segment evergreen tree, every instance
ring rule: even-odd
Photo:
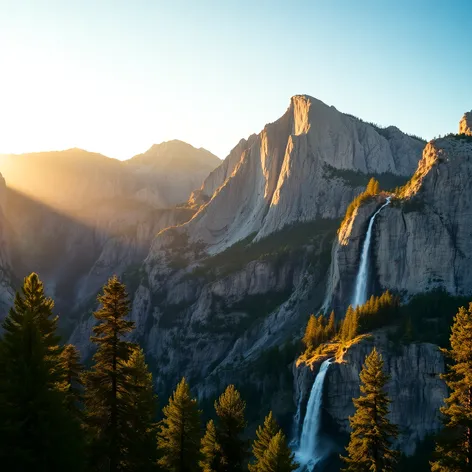
[[[309,319],[305,332],[304,336],[302,340],[307,350],[308,351],[312,351],[314,347],[317,327],[317,321],[316,317],[312,314]]]
[[[357,308],[352,310],[349,326],[349,339],[354,339],[359,333],[359,311]]]
[[[341,329],[341,338],[343,342],[347,342],[351,339],[352,327],[353,318],[354,314],[354,310],[351,305],[349,305],[344,318]]]
[[[380,191],[380,187],[379,183],[375,178],[371,178],[368,183],[365,193],[369,195],[375,195],[379,193]]]
[[[468,308],[461,307],[455,317],[450,338],[451,350],[444,350],[445,354],[453,361],[449,373],[443,376],[451,393],[445,401],[446,405],[441,410],[445,418],[446,433],[443,441],[436,448],[436,460],[430,464],[432,472],[453,472],[472,471],[472,302]]]
[[[258,467],[258,472],[291,472],[297,469],[300,466],[294,461],[294,456],[287,444],[286,439],[281,429],[271,440],[267,449],[262,458]]]
[[[136,348],[131,354],[129,359],[125,364],[129,394],[129,424],[131,432],[127,446],[124,462],[126,465],[125,470],[135,472],[146,472],[156,470],[157,456],[156,436],[157,430],[154,420],[156,412],[157,396],[154,392],[152,379],[152,375],[149,371],[145,359],[143,350]]]
[[[159,460],[159,464],[164,471],[175,472],[188,472],[197,471],[200,457],[200,413],[196,399],[192,398],[189,386],[184,377],[169,400],[169,404],[163,409],[164,417],[159,427],[158,436],[158,448],[161,455]]]
[[[255,460],[253,464],[249,464],[248,467],[250,472],[258,472],[262,458],[267,450],[272,439],[278,432],[280,428],[278,426],[273,416],[272,412],[269,412],[264,421],[263,426],[259,426],[256,431],[256,438],[253,444],[252,449]]]
[[[43,286],[35,273],[25,279],[21,295],[17,293],[14,306],[3,323],[4,335],[0,345],[0,461],[2,469],[23,471],[50,472],[77,471],[81,470],[83,452],[79,425],[66,409],[65,394],[58,387],[62,374],[58,360],[59,347],[55,330],[57,319],[52,316],[53,301],[44,296]]]
[[[218,441],[221,447],[223,470],[226,472],[232,472],[241,471],[248,454],[248,449],[246,441],[242,438],[246,426],[246,422],[244,414],[246,404],[241,398],[240,394],[233,385],[229,385],[224,392],[215,403],[215,408],[219,421],[217,432]]]
[[[382,358],[375,349],[368,355],[360,375],[361,385],[361,396],[353,400],[356,410],[355,415],[349,418],[351,429],[350,441],[346,449],[348,456],[342,458],[346,464],[345,472],[388,472],[394,470],[397,454],[391,447],[391,440],[398,436],[397,428],[387,420],[388,408],[390,401],[384,391],[384,387],[388,380],[388,376],[383,371],[383,362]]]
[[[94,315],[100,323],[92,329],[95,335],[90,340],[98,346],[97,350],[93,358],[94,364],[91,370],[85,373],[84,377],[85,393],[86,421],[91,438],[91,460],[93,468],[100,471],[115,472],[124,470],[125,452],[131,441],[130,437],[134,434],[130,429],[130,418],[131,402],[127,363],[135,345],[125,340],[125,336],[134,329],[134,323],[125,319],[129,311],[129,299],[124,285],[114,275],[103,288],[103,294],[98,297],[101,307]]]
[[[328,320],[328,322],[326,328],[327,335],[327,339],[333,339],[336,334],[336,320],[334,311],[332,311]]]
[[[221,447],[218,442],[216,427],[212,419],[207,424],[207,425],[205,434],[201,441],[201,450],[200,450],[202,459],[199,463],[200,467],[203,472],[218,472],[223,470]]]
[[[42,343],[46,350],[45,354],[49,363],[50,381],[57,382],[61,380],[60,356],[61,350],[59,343],[60,339],[57,332],[58,317],[53,315],[54,301],[45,295],[44,286],[36,273],[32,273],[25,278],[20,292],[16,293],[13,307],[9,310],[9,316],[5,319],[3,327],[5,331],[14,330],[17,326],[22,324],[26,313],[29,313],[36,326],[41,337]]]
[[[68,410],[78,418],[80,418],[80,407],[83,399],[82,394],[83,384],[81,376],[84,368],[80,362],[80,355],[76,347],[72,344],[68,344],[63,349],[60,355],[60,359],[63,376],[62,384],[60,388],[65,392],[65,399]]]

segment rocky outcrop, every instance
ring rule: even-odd
[[[470,136],[472,136],[472,111],[468,112],[466,112],[460,122],[459,127],[459,134],[464,134]]]
[[[261,133],[239,143],[233,150],[221,166],[210,175],[199,192],[193,195],[194,200],[204,201],[209,200],[185,229],[192,241],[203,241],[210,246],[211,252],[218,252],[255,232],[261,238],[281,229],[284,225],[313,220],[319,218],[336,218],[342,216],[348,204],[361,189],[358,176],[380,175],[409,176],[414,170],[420,157],[424,142],[401,133],[397,128],[380,129],[351,116],[342,113],[309,96],[294,96],[288,110],[279,120],[266,126]]]
[[[391,400],[389,419],[399,427],[400,434],[395,446],[407,455],[411,455],[415,452],[417,445],[429,435],[437,433],[442,427],[439,409],[447,395],[447,388],[440,376],[445,370],[444,358],[436,345],[423,343],[394,346],[388,342],[384,332],[379,331],[353,345],[329,367],[324,386],[323,404],[325,431],[329,431],[333,444],[339,444],[340,433],[345,433],[345,438],[350,431],[348,418],[355,413],[352,399],[360,396],[359,376],[366,357],[372,350],[374,346],[382,353],[386,370],[390,378],[385,390]],[[310,367],[303,363],[294,369],[295,393],[296,402],[302,396],[302,404],[306,404],[316,371],[321,360]]]
[[[437,288],[443,288],[453,295],[467,295],[472,293],[472,278],[468,268],[472,262],[469,216],[472,208],[472,142],[454,136],[433,141],[426,146],[417,170],[400,194],[392,199],[392,203],[381,212],[375,222],[374,239],[370,260],[370,294],[387,288],[407,296]],[[360,255],[360,249],[369,219],[382,201],[376,200],[358,209],[349,223],[341,230],[333,247],[331,272],[328,293],[332,294],[331,305],[342,312],[353,291],[353,283]]]

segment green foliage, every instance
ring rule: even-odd
[[[343,169],[338,169],[325,163],[323,167],[326,177],[331,178],[337,178],[342,180],[346,184],[352,187],[366,187],[371,177],[368,175],[358,171]],[[403,186],[408,180],[408,178],[396,175],[392,173],[386,172],[387,173],[376,174],[374,179],[378,180],[380,188],[388,189],[392,189],[399,186]]]
[[[189,472],[198,470],[200,455],[200,413],[196,399],[192,398],[189,385],[183,377],[169,401],[169,404],[163,409],[164,417],[159,426],[158,437],[158,448],[161,456],[159,460],[159,465],[163,470],[171,472]]]
[[[289,258],[293,259],[302,255],[303,247],[312,244],[319,246],[327,243],[327,250],[330,251],[332,240],[340,220],[319,219],[315,221],[288,225],[279,231],[254,242],[257,233],[253,233],[244,239],[239,241],[224,251],[206,259],[192,272],[187,277],[202,277],[208,280],[212,280],[243,269],[249,262],[257,260],[262,261],[271,261],[277,264],[281,264]]]
[[[125,339],[134,327],[134,323],[125,319],[129,312],[129,299],[124,285],[114,275],[103,288],[103,294],[98,297],[101,307],[94,315],[99,324],[93,328],[94,335],[90,340],[99,347],[93,357],[94,364],[91,370],[85,373],[84,377],[85,393],[85,417],[91,442],[91,464],[93,469],[114,472],[122,469],[126,461],[126,451],[132,441],[131,436],[136,433],[131,430],[129,420],[132,407],[132,393],[128,380],[128,372],[127,363],[136,346]]]
[[[319,316],[311,315],[308,322],[302,342],[305,346],[305,351],[307,355],[313,352],[322,344],[334,338],[336,334],[336,324],[334,310],[330,315],[328,321],[322,313]]]
[[[460,306],[464,305],[468,303],[467,297],[461,297],[453,296],[441,289],[437,289],[414,296],[407,304],[400,306],[398,313],[392,323],[397,327],[396,333],[391,335],[392,341],[399,342],[430,342],[438,345],[444,347],[448,346],[450,327],[453,322],[454,317]]]
[[[376,179],[372,177],[369,181],[366,187],[366,190],[357,196],[349,205],[347,209],[343,220],[340,226],[340,228],[344,226],[347,223],[354,213],[356,209],[366,202],[369,201],[376,195],[380,192],[380,187],[379,183]]]
[[[452,361],[448,374],[441,376],[446,380],[450,393],[449,397],[445,401],[446,405],[440,409],[445,418],[445,424],[448,435],[446,440],[438,443],[436,450],[436,460],[431,463],[431,471],[436,472],[453,472],[470,471],[472,467],[472,302],[467,309],[462,306],[455,317],[450,338],[450,350],[442,350]]]
[[[59,358],[60,349],[55,331],[58,319],[52,315],[53,301],[45,297],[43,285],[36,274],[32,274],[24,280],[21,294],[17,292],[14,305],[3,324],[4,334],[0,344],[0,460],[3,470],[58,472],[82,470],[82,438],[78,423],[67,409],[66,395],[61,388],[64,375]]]
[[[279,431],[271,440],[268,447],[260,461],[257,471],[262,472],[292,472],[298,468],[299,464],[295,462],[294,455],[288,446],[285,436],[280,429]]]
[[[241,471],[248,455],[247,441],[244,439],[243,435],[247,424],[245,418],[245,410],[246,404],[241,398],[240,394],[233,385],[229,385],[224,392],[215,403],[215,408],[218,418],[217,434],[218,442],[221,447],[222,461],[222,470],[226,472],[232,472]]]
[[[354,309],[349,305],[344,319],[341,326],[340,335],[342,341],[346,342],[356,337],[357,335],[365,333],[389,324],[394,320],[396,320],[400,305],[399,298],[386,291],[380,296],[371,296],[369,300],[364,304],[359,306]]]
[[[277,434],[280,429],[271,412],[269,412],[264,421],[263,426],[258,426],[256,433],[256,437],[252,447],[253,455],[255,459],[254,462],[249,464],[248,468],[250,472],[260,472],[262,459],[269,448],[272,438]]]
[[[123,463],[125,471],[144,472],[150,472],[157,470],[157,453],[156,442],[157,426],[154,421],[156,413],[157,396],[154,392],[153,385],[152,376],[146,363],[143,350],[139,348],[135,348],[125,365],[129,395],[129,406],[128,421],[131,432],[127,446],[126,452]]]
[[[210,420],[207,424],[206,431],[201,443],[201,449],[200,451],[202,459],[199,463],[202,472],[216,472],[223,470],[222,457],[222,452],[220,444],[218,442],[217,432],[213,420]]]
[[[61,366],[63,374],[63,377],[61,389],[65,392],[66,400],[66,404],[69,411],[74,414],[77,419],[79,419],[81,415],[80,409],[83,398],[82,397],[82,393],[83,383],[81,377],[83,370],[83,366],[80,361],[80,354],[74,345],[69,344],[65,346],[60,355]]]
[[[386,472],[393,471],[397,458],[397,453],[391,449],[391,441],[397,437],[398,433],[397,428],[387,420],[389,401],[384,389],[389,377],[383,372],[383,362],[382,357],[374,348],[371,354],[366,357],[366,361],[360,374],[361,386],[361,396],[353,400],[356,410],[355,415],[349,418],[351,430],[350,441],[346,449],[348,455],[342,458],[346,465],[344,472]]]

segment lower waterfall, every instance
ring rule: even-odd
[[[385,207],[390,204],[391,197],[387,197],[386,201],[373,215],[370,220],[362,250],[358,273],[356,277],[354,294],[351,305],[354,308],[365,303],[367,299],[368,265],[369,250],[371,243],[372,230],[375,219],[382,210]]]
[[[318,442],[321,424],[321,410],[323,394],[323,387],[325,378],[328,368],[333,359],[328,359],[321,364],[319,372],[316,377],[312,387],[302,428],[298,449],[295,453],[296,460],[300,463],[300,471],[306,467],[312,471],[314,467],[324,456],[323,451],[319,450]]]

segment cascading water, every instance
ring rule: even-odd
[[[298,451],[296,451],[296,459],[300,464],[300,469],[306,467],[312,471],[314,467],[324,456],[318,446],[318,442],[321,424],[321,411],[323,392],[323,387],[325,378],[328,368],[333,359],[328,359],[321,364],[319,372],[316,377],[312,387],[303,424],[302,430],[300,438]]]
[[[375,219],[382,209],[390,204],[391,197],[387,197],[386,201],[373,215],[370,220],[362,250],[360,263],[358,273],[356,277],[354,295],[351,304],[354,308],[365,303],[367,299],[368,265],[369,250],[371,243],[372,230]]]

